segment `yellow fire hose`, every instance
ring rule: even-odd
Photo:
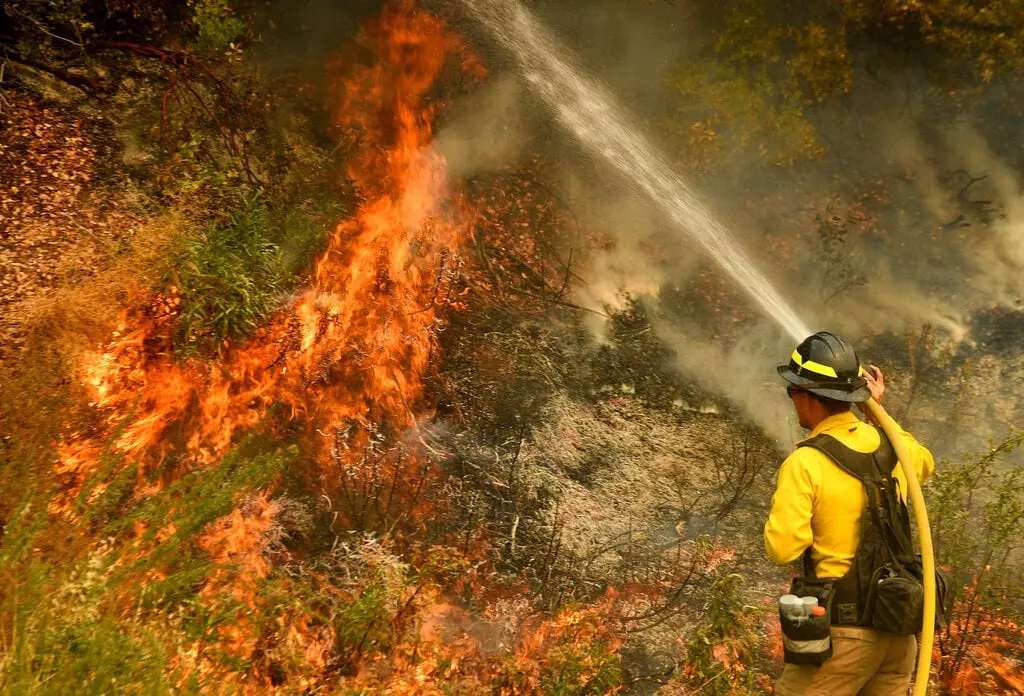
[[[866,407],[874,419],[881,427],[892,444],[904,473],[908,486],[908,490],[917,525],[923,566],[924,606],[924,617],[918,650],[917,673],[914,691],[914,696],[925,696],[928,689],[931,659],[934,636],[936,587],[933,549],[929,523],[923,495],[918,478],[899,428],[895,422],[880,405],[870,398],[866,403]]]

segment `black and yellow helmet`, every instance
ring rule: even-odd
[[[822,397],[841,401],[858,403],[866,401],[870,395],[860,362],[851,344],[843,338],[829,332],[818,332],[804,340],[793,352],[789,363],[778,367],[778,373],[790,383]]]

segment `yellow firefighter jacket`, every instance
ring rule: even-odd
[[[809,546],[818,578],[841,578],[848,570],[859,543],[859,521],[867,499],[861,482],[841,469],[824,454],[812,448],[799,446],[783,463],[778,474],[776,491],[773,497],[771,510],[764,532],[766,550],[770,558],[780,564],[794,562]],[[851,411],[825,418],[808,437],[826,433],[855,451],[866,453],[874,451],[880,444],[879,430],[861,421]],[[922,481],[934,472],[934,462],[931,453],[908,433],[902,431],[918,477]],[[895,476],[899,479],[901,495],[906,498],[906,481],[897,465]]]

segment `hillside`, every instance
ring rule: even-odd
[[[765,693],[782,668],[775,602],[792,573],[765,558],[762,534],[779,464],[801,436],[774,370],[793,345],[729,276],[624,180],[581,152],[519,78],[510,60],[455,3],[365,2],[346,8],[201,0],[177,3],[46,3],[6,0],[0,42],[0,525],[0,689],[4,693],[685,694]],[[956,578],[952,624],[939,633],[931,679],[941,693],[1024,693],[1020,590],[1022,393],[1024,386],[1016,154],[991,147],[1022,103],[1016,73],[996,70],[1009,48],[971,36],[928,35],[949,19],[945,4],[923,5],[897,25],[887,2],[873,15],[844,3],[816,3],[803,10],[607,1],[585,16],[554,8],[537,10],[632,109],[668,158],[707,198],[800,316],[847,333],[888,378],[887,408],[935,452],[941,468],[926,488],[940,561]],[[863,125],[895,120],[878,98],[902,90],[913,95],[921,126],[906,138]],[[1024,20],[1007,7],[1001,20],[1024,33]],[[898,46],[914,69],[891,62]],[[973,122],[969,134],[947,116]]]

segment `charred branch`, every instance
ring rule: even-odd
[[[46,73],[66,84],[87,92],[94,92],[103,87],[102,81],[73,73],[55,66],[48,65],[32,59],[24,57],[13,51],[4,49],[4,62],[18,65]]]
[[[130,52],[143,57],[159,59],[163,63],[180,66],[194,59],[188,53],[159,48],[149,45],[120,41],[93,41],[86,46],[87,50],[97,50],[110,49]]]

